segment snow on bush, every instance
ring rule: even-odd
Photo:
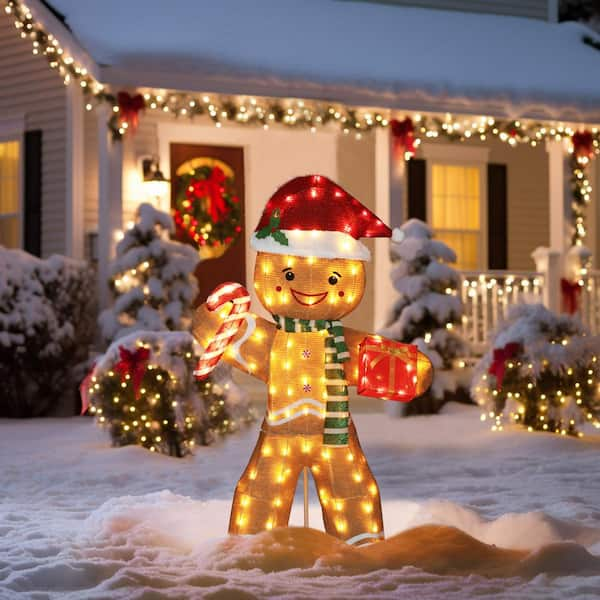
[[[466,396],[467,382],[466,371],[453,371],[454,359],[468,355],[468,343],[455,331],[455,326],[460,324],[463,313],[462,301],[457,293],[459,274],[448,264],[457,261],[454,251],[441,241],[433,239],[432,232],[428,225],[417,219],[411,219],[393,233],[391,248],[394,265],[391,275],[395,289],[400,293],[394,304],[386,327],[380,331],[382,335],[406,343],[413,343],[430,359],[434,368],[434,378],[430,391],[406,406],[406,414],[436,412],[447,400]]]
[[[87,359],[88,347],[94,332],[94,282],[92,274],[85,263],[56,255],[43,261],[20,250],[10,250],[0,246],[0,378],[2,389],[0,396],[0,417],[31,417],[45,415],[59,408],[64,401],[70,402],[72,412],[76,402],[78,365]]]
[[[206,382],[198,382],[192,373],[203,350],[188,332],[143,332],[131,334],[114,342],[95,367],[90,382],[91,412],[96,415],[98,423],[109,430],[114,446],[137,444],[152,451],[178,457],[188,455],[197,444],[206,445],[212,443],[217,436],[233,432],[251,418],[245,394],[231,381],[226,367],[217,368]],[[134,363],[127,361],[127,356],[134,356],[141,351],[145,354],[139,365],[140,379],[136,382]]]
[[[598,385],[600,372],[600,338],[592,336],[576,317],[565,315],[556,315],[540,304],[525,304],[512,307],[506,320],[497,331],[492,339],[491,347],[476,366],[471,391],[474,398],[485,410],[483,418],[491,418],[493,430],[502,430],[504,422],[513,422],[533,430],[547,431],[565,435],[582,435],[580,427],[583,422],[591,422],[600,429],[600,397]]]
[[[191,320],[191,306],[197,292],[197,288],[193,273],[199,258],[197,253],[191,246],[169,240],[167,236],[175,230],[170,215],[156,209],[149,204],[144,203],[139,206],[136,222],[126,231],[122,240],[117,244],[116,257],[111,266],[109,285],[114,296],[114,305],[101,313],[99,320],[102,335],[106,344],[135,331],[188,330]]]

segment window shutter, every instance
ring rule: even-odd
[[[494,164],[490,163],[487,170],[488,202],[488,263],[489,269],[507,269],[507,173],[507,167],[503,164]]]
[[[415,218],[427,222],[426,196],[426,160],[411,158],[407,163],[408,187],[408,218]]]
[[[24,208],[23,214],[24,224],[24,249],[35,256],[41,256],[41,206],[42,184],[42,130],[33,130],[25,132],[24,139]]]

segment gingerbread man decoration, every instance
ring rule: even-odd
[[[349,407],[348,386],[358,385],[360,394],[409,400],[423,393],[431,383],[431,362],[413,346],[398,343],[343,326],[341,320],[360,303],[365,287],[365,263],[371,256],[361,237],[391,237],[391,231],[380,219],[347,192],[323,175],[297,177],[284,185],[269,199],[250,243],[257,252],[254,285],[259,301],[272,316],[272,322],[249,312],[241,314],[239,302],[249,302],[247,297],[231,298],[236,305],[230,310],[215,310],[215,295],[195,312],[193,334],[204,347],[210,347],[203,374],[220,355],[220,347],[228,343],[222,357],[232,365],[268,383],[267,409],[257,444],[235,490],[229,526],[231,534],[249,534],[287,525],[299,475],[306,466],[311,472],[318,491],[326,532],[354,545],[383,539],[384,533],[379,489],[360,445]],[[232,331],[233,323],[242,323]]]

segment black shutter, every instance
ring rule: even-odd
[[[507,169],[505,164],[488,164],[487,178],[488,196],[488,263],[489,269],[507,269],[507,187]]]
[[[33,130],[25,132],[24,143],[24,249],[35,256],[41,256],[41,206],[42,184],[42,130]]]
[[[407,163],[408,204],[407,215],[409,219],[414,218],[427,222],[426,193],[426,160],[411,158]]]

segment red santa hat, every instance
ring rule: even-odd
[[[344,189],[326,177],[319,175],[309,175],[292,179],[279,188],[267,203],[260,220],[251,238],[251,247],[257,251],[308,257],[356,259],[366,261],[370,260],[370,251],[359,239],[366,237],[391,237],[392,231],[378,217]]]

